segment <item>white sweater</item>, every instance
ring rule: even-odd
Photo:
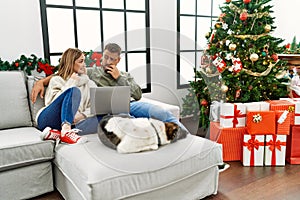
[[[90,111],[90,87],[96,87],[96,85],[93,81],[89,79],[87,75],[83,74],[79,76],[79,80],[77,80],[70,78],[68,80],[64,80],[62,77],[58,76],[53,76],[50,81],[48,87],[47,87],[44,99],[45,103],[45,107],[41,108],[38,112],[36,116],[36,123],[40,113],[48,106],[61,94],[67,89],[72,87],[76,87],[80,89],[81,93],[81,101],[79,106],[78,111],[83,114],[87,117],[91,116]]]

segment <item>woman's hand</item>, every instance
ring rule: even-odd
[[[82,120],[86,118],[85,115],[77,111],[77,112],[74,117],[74,123],[77,123]]]

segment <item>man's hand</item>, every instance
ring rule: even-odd
[[[110,64],[112,65],[108,65],[106,68],[107,73],[108,73],[115,79],[116,79],[120,76],[120,72],[116,66],[117,65]]]
[[[38,94],[40,94],[40,96],[43,100],[44,96],[44,90],[45,90],[44,86],[43,81],[39,80],[40,81],[36,81],[32,89],[30,98],[33,104],[34,102],[35,104]]]

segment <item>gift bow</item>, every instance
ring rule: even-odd
[[[242,117],[246,117],[246,114],[242,114],[242,113],[241,111],[237,109],[237,105],[234,105],[234,116],[226,116],[222,115],[219,117],[227,119],[229,118],[233,118],[232,123],[233,121],[233,128],[236,128],[236,126],[238,123],[238,118]]]
[[[286,146],[286,142],[282,142],[278,140],[277,141],[269,140],[271,141],[267,142],[267,146],[269,146],[270,151],[275,151],[273,150],[278,149],[280,152],[281,150],[281,146]]]
[[[257,151],[259,147],[260,146],[264,146],[264,143],[262,142],[260,142],[256,139],[252,138],[250,139],[246,142],[244,142],[243,146],[246,146],[249,151],[251,151],[255,148]]]

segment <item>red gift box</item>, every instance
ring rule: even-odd
[[[247,112],[247,132],[250,134],[275,134],[276,129],[275,118],[275,112],[273,111],[259,111],[255,112],[251,111],[249,112]]]
[[[287,136],[286,157],[286,161],[290,163],[291,164],[300,164],[300,126],[298,125],[292,125],[291,128],[290,135]]]
[[[290,118],[290,113],[287,113],[287,115],[283,122],[282,123],[278,123],[278,121],[282,116],[284,113],[284,111],[275,111],[276,119],[276,134],[283,135],[288,135],[290,132],[290,122],[291,116]]]
[[[263,166],[264,156],[264,135],[256,135],[244,134],[243,145],[243,153],[242,162],[244,166]]]
[[[286,110],[290,112],[290,123],[293,124],[294,124],[295,110],[295,104],[289,101],[285,100],[272,100],[267,102],[271,103],[270,104],[270,110],[277,111],[284,111]]]
[[[266,135],[266,137],[265,142],[266,140],[265,149],[265,157],[264,164],[267,166],[283,166],[285,165],[286,149],[286,139],[287,135],[280,135],[274,134],[276,135]]]
[[[243,136],[246,132],[246,127],[230,128],[222,128],[218,122],[210,122],[210,140],[216,141],[218,143],[222,144],[223,156],[223,160],[226,161],[232,161],[241,160],[242,154],[242,142]]]

